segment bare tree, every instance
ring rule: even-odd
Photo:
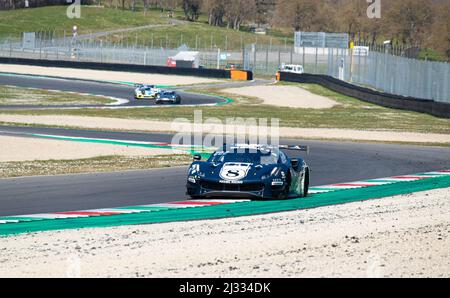
[[[196,21],[198,18],[200,13],[201,5],[201,0],[183,0],[182,2],[184,14],[185,14],[185,19],[189,21]]]
[[[319,7],[317,1],[311,0],[283,0],[278,3],[277,8],[276,14],[277,24],[283,26],[288,26],[292,27],[296,31],[307,31],[311,30],[317,26],[313,26],[317,23],[317,18],[319,14]]]
[[[236,30],[240,30],[240,27],[244,22],[249,21],[254,19],[256,9],[256,5],[254,0],[230,0],[225,8],[225,16],[227,20],[227,27]]]
[[[413,46],[420,46],[424,40],[425,36],[431,33],[430,29],[433,22],[432,0],[397,0],[393,2],[392,9],[388,12],[385,27],[390,26],[384,30],[391,34],[395,34],[401,37],[403,43],[407,43]]]
[[[204,0],[202,6],[202,11],[208,15],[208,24],[212,26],[219,26],[223,25],[223,19],[225,12],[225,7],[227,3],[220,0]]]

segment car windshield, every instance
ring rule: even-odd
[[[232,150],[230,151],[217,151],[209,158],[209,162],[217,163],[238,162],[244,163],[263,164],[276,164],[278,161],[278,153],[270,151],[252,150],[253,151],[245,150]]]

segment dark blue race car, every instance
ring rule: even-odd
[[[180,104],[181,102],[181,98],[179,94],[178,94],[174,91],[162,90],[156,95],[155,102],[157,104],[169,103],[174,104]]]
[[[281,149],[308,151],[307,146],[279,146],[236,144],[229,146],[225,145],[211,155],[207,161],[201,161],[199,155],[194,156],[194,161],[189,168],[187,180],[187,194],[193,198],[216,197],[246,197],[264,199],[283,199],[291,197],[304,197],[308,195],[309,179],[309,168],[302,158],[289,158]]]

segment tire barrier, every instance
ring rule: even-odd
[[[443,118],[450,118],[450,103],[438,102],[432,100],[408,97],[386,93],[354,85],[346,82],[326,75],[304,74],[299,74],[284,72],[280,72],[280,81],[284,81],[302,83],[314,83],[339,93],[359,99],[363,101],[379,105],[385,107],[418,112],[424,113]]]
[[[231,79],[231,74],[229,70],[217,69],[195,68],[178,68],[162,66],[154,66],[131,64],[102,63],[96,62],[81,62],[73,61],[51,60],[34,59],[18,58],[0,57],[0,64],[13,64],[48,67],[59,67],[70,68],[117,71],[144,73],[152,73],[172,75],[185,75],[202,77],[217,78]]]

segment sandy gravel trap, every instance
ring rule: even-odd
[[[19,161],[48,160],[50,159],[57,160],[78,159],[105,156],[117,155],[124,156],[148,156],[175,153],[170,149],[163,149],[131,147],[105,144],[99,144],[64,141],[45,139],[5,136],[0,136],[0,162]]]
[[[201,221],[60,231],[56,231],[0,238],[0,261],[2,268],[0,276],[52,276],[56,277],[73,276],[90,277],[94,276],[149,277],[382,277],[450,277],[450,188],[446,188],[376,200],[298,211],[246,217]]]
[[[63,126],[94,129],[122,130],[133,131],[160,132],[190,132],[195,131],[193,123],[173,122],[169,122],[139,119],[122,119],[103,117],[97,117],[45,115],[0,114],[0,122],[24,124],[37,124]],[[405,142],[428,143],[450,143],[450,135],[446,134],[406,132],[394,131],[382,131],[370,130],[364,131],[348,129],[308,128],[302,128],[280,127],[279,132],[279,137],[289,137],[311,139],[328,139],[370,141]],[[205,123],[202,127],[203,133],[217,133],[221,134],[227,131],[254,131],[258,131],[258,127],[241,127],[237,126],[230,129],[222,125],[209,125]]]
[[[199,77],[175,75],[149,74],[129,72],[107,71],[70,68],[46,67],[21,65],[5,64],[0,64],[0,71],[23,74],[51,76],[78,79],[83,79],[105,81],[109,81],[126,82],[150,84],[169,85],[173,86],[178,85],[188,85],[195,84],[212,83],[222,81],[219,79],[212,79]]]
[[[281,86],[271,84],[273,85],[259,86],[253,86],[237,88],[230,88],[222,90],[223,92],[240,95],[254,97],[262,100],[263,104],[285,107],[312,109],[324,109],[331,108],[339,103],[326,97],[314,94],[302,88],[295,86]]]

